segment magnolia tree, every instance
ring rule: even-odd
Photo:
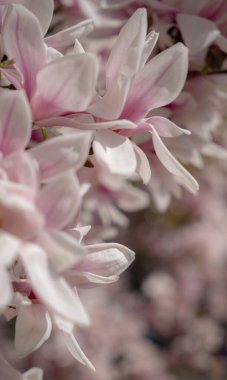
[[[118,232],[129,224],[128,213],[148,208],[151,202],[160,213],[167,209],[173,197],[180,198],[184,189],[196,195],[200,186],[184,165],[201,169],[210,158],[225,159],[227,155],[224,145],[223,121],[225,116],[226,92],[226,58],[227,46],[225,17],[226,1],[117,1],[79,0],[75,1],[31,0],[0,0],[1,29],[0,96],[0,221],[1,267],[0,308],[2,316],[8,320],[15,319],[15,351],[22,358],[41,347],[49,338],[53,327],[58,330],[62,340],[74,358],[92,370],[96,369],[77,342],[75,328],[89,326],[90,318],[80,298],[80,290],[115,282],[134,260],[134,252],[125,246],[111,241],[116,240]],[[1,356],[1,379],[42,379],[42,370],[35,367],[22,375]]]

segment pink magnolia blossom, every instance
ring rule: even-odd
[[[162,53],[146,64],[145,63],[151,52],[157,39],[157,34],[152,32],[146,37],[146,10],[138,10],[132,17],[122,30],[109,58],[106,69],[106,90],[104,96],[96,95],[91,105],[87,106],[92,97],[86,97],[87,108],[83,103],[87,113],[78,115],[69,112],[69,108],[66,104],[69,93],[66,82],[64,88],[68,93],[61,101],[61,112],[56,105],[58,97],[62,98],[63,92],[56,94],[54,102],[48,109],[49,119],[44,119],[44,107],[47,100],[42,93],[41,84],[50,79],[51,75],[47,69],[49,66],[52,70],[52,76],[60,61],[60,60],[53,61],[40,72],[40,95],[39,91],[39,78],[37,97],[32,98],[31,105],[38,121],[38,125],[45,127],[66,125],[73,128],[97,130],[93,143],[93,149],[98,163],[108,169],[111,173],[126,176],[130,176],[135,173],[141,161],[142,152],[137,149],[127,135],[132,136],[148,131],[152,135],[155,151],[162,164],[174,175],[181,177],[187,188],[194,192],[198,189],[197,183],[172,155],[166,148],[159,136],[171,137],[188,132],[178,127],[164,118],[147,118],[148,113],[155,108],[168,104],[178,95],[183,85],[187,71],[187,50],[181,43]],[[83,64],[87,53],[60,59],[69,68],[69,63],[65,60],[80,59]],[[94,89],[94,84],[92,80],[88,82],[89,75],[87,71],[86,76],[86,84]],[[122,62],[121,59],[123,51],[128,51]],[[67,112],[67,117],[60,115]],[[61,128],[61,133],[64,133],[64,128]],[[135,114],[135,102],[137,106]],[[117,133],[113,131],[117,128]],[[72,79],[69,84],[71,87]]]

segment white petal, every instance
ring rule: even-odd
[[[154,128],[152,128],[152,137],[155,151],[159,159],[168,171],[173,174],[179,178],[182,184],[190,191],[194,194],[198,192],[199,186],[197,182],[194,178],[176,159],[170,152],[166,147],[160,138],[158,134]]]
[[[46,233],[44,232],[39,235],[36,241],[46,252],[51,263],[57,272],[60,273],[74,266],[86,255],[86,251],[73,236],[63,231],[57,231],[59,232]]]
[[[217,44],[222,51],[226,53],[227,53],[227,38],[221,35],[220,34],[216,40],[215,39],[215,44]]]
[[[86,246],[87,251],[89,252],[85,258],[76,268],[76,270],[87,272],[91,272],[91,273],[106,277],[113,276],[117,276],[121,274],[133,261],[135,256],[134,252],[129,249],[121,244],[113,243],[105,243],[101,244],[90,245]]]
[[[67,281],[72,287],[76,286],[80,288],[84,288],[87,289],[102,285],[107,285],[117,281],[119,278],[119,276],[111,276],[107,277],[98,275],[88,272],[81,272],[73,270],[71,270],[66,272],[65,277]]]
[[[89,325],[89,319],[78,298],[78,295],[68,286],[67,282],[54,271],[49,265],[47,256],[43,250],[33,244],[26,244],[21,254],[24,267],[28,277],[31,281],[35,293],[46,305],[49,309],[61,317],[74,322],[80,325]]]
[[[136,172],[138,173],[142,180],[144,184],[148,184],[150,180],[151,176],[151,171],[149,162],[144,152],[135,144],[133,144],[136,156],[137,162]]]
[[[126,137],[118,134],[111,131],[101,131],[96,133],[96,136],[93,143],[93,148],[95,156],[99,164],[104,167],[108,169],[111,173],[120,175],[129,176],[133,174],[136,168],[136,158],[132,144],[130,140]]]
[[[0,265],[4,267],[8,267],[13,264],[14,261],[18,253],[19,248],[21,244],[20,240],[15,237],[14,236],[7,233],[1,231],[0,234],[0,245],[1,249],[0,260]]]
[[[0,293],[0,312],[4,311],[5,308],[9,305],[12,298],[13,294],[12,286],[11,285],[9,276],[7,271],[1,267],[0,268],[0,276],[1,280]]]
[[[92,104],[88,107],[88,112],[95,116],[103,119],[110,120],[118,119],[121,113],[125,103],[128,93],[130,86],[130,81],[126,75],[121,74],[112,82],[110,87],[106,91],[105,96],[101,97],[99,101]]]
[[[183,134],[190,135],[191,133],[190,131],[179,127],[171,121],[167,119],[164,117],[159,116],[155,116],[146,120],[147,123],[152,124],[159,135],[160,136],[170,138],[179,136]]]
[[[88,359],[81,349],[73,334],[67,334],[65,333],[64,335],[66,343],[67,346],[72,355],[81,363],[86,366],[91,370],[95,372],[95,368],[92,364]]]
[[[156,31],[151,31],[147,36],[145,42],[143,52],[141,59],[140,65],[142,68],[150,56],[155,46],[159,36],[159,33],[154,32]]]

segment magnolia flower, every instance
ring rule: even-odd
[[[86,108],[90,115],[84,114],[77,117],[72,115],[66,119],[59,117],[43,121],[40,125],[44,126],[59,125],[66,125],[71,128],[90,129],[97,129],[93,144],[93,149],[97,162],[112,173],[128,177],[139,170],[145,172],[150,166],[146,164],[146,170],[143,164],[146,160],[143,153],[127,136],[135,136],[148,131],[152,137],[155,151],[162,164],[173,174],[179,177],[187,188],[194,193],[198,190],[198,184],[194,179],[180,164],[172,155],[163,143],[160,137],[174,137],[183,133],[190,134],[187,130],[181,129],[163,117],[148,117],[151,111],[169,103],[175,99],[182,89],[187,72],[187,50],[181,43],[164,52],[145,64],[153,49],[157,39],[157,33],[151,32],[146,38],[147,18],[146,11],[140,8],[131,18],[123,28],[109,57],[106,68],[106,90],[103,96],[97,95],[92,104]],[[149,182],[150,174],[149,169],[146,175],[145,183]],[[60,131],[64,134],[64,127]]]

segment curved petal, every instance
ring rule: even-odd
[[[93,274],[98,275],[105,277],[117,276],[127,269],[129,265],[133,262],[135,256],[134,252],[129,249],[121,244],[113,243],[105,243],[99,244],[85,246],[88,253],[84,259],[77,265],[75,269],[82,272],[89,272]]]
[[[40,304],[34,304],[30,305],[21,305],[18,311],[18,315],[16,320],[15,333],[15,346],[18,357],[22,358],[28,355],[32,352],[36,350],[49,338],[51,331],[52,326],[50,318],[44,306]]]
[[[7,173],[8,179],[19,184],[22,184],[33,190],[33,194],[35,195],[39,186],[38,181],[39,180],[37,171],[37,164],[27,152],[28,151],[20,151],[9,155],[5,157],[2,165],[4,169]]]
[[[77,212],[80,204],[80,200],[79,185],[77,180],[75,176],[72,172],[67,172],[57,177],[44,186],[40,192],[39,196],[37,200],[37,206],[42,212],[46,219],[46,228],[52,230],[58,230],[62,229],[73,219]]]
[[[154,147],[156,153],[158,158],[168,171],[174,175],[179,178],[181,184],[182,184],[190,191],[195,194],[198,192],[199,187],[197,182],[194,178],[176,159],[170,152],[164,144],[155,129],[156,128],[152,128],[152,136]]]
[[[52,265],[58,273],[64,272],[66,270],[74,266],[86,255],[86,251],[84,247],[80,246],[80,245],[77,239],[63,231],[57,231],[59,232],[46,233],[42,233],[37,237],[36,242],[39,245],[45,250]]]
[[[141,8],[136,11],[121,30],[116,42],[110,54],[106,67],[106,92],[102,98],[96,103],[91,105],[89,109],[92,114],[98,117],[104,118],[108,120],[118,118],[123,108],[129,90],[130,80],[135,74],[139,68],[143,51],[147,29],[147,17],[146,10]]]
[[[3,154],[6,155],[15,151],[22,150],[26,147],[29,141],[31,133],[31,111],[25,96],[22,91],[17,91],[1,90],[0,95],[0,149]]]
[[[32,283],[32,287],[35,293],[52,312],[69,321],[74,322],[81,326],[90,324],[88,316],[79,299],[77,294],[70,288],[64,278],[59,276],[49,265],[47,256],[43,250],[34,244],[26,244],[21,253],[22,261],[27,275],[30,279]]]
[[[134,121],[139,121],[146,116],[149,111],[156,108],[161,107],[170,103],[178,96],[185,82],[188,68],[188,49],[183,44],[179,43],[162,52],[149,61],[137,74],[132,84],[125,107],[120,117]]]
[[[121,175],[126,176],[130,176],[135,172],[136,166],[136,158],[133,147],[131,141],[127,137],[123,136],[111,131],[101,131],[96,133],[96,136],[93,142],[93,148],[95,156],[97,160],[100,165],[106,168],[112,173]]]
[[[137,125],[129,120],[126,120],[122,119],[104,122],[85,122],[81,120],[81,122],[78,118],[60,117],[53,117],[55,118],[45,119],[37,122],[36,124],[41,127],[58,127],[56,126],[63,127],[61,126],[67,127],[74,128],[82,130],[88,130],[92,131],[96,130],[115,129],[136,129]]]
[[[144,209],[148,207],[150,201],[150,197],[149,196],[145,191],[138,188],[138,187],[134,186],[129,183],[126,183],[118,193],[117,198],[117,202],[116,202],[119,208],[120,208],[126,212],[133,212],[138,211]]]
[[[75,358],[81,363],[86,366],[91,370],[95,372],[95,368],[89,360],[81,349],[77,341],[73,335],[74,334],[70,334],[64,333],[65,341],[68,348],[70,352],[73,356]]]
[[[73,270],[70,270],[66,272],[65,276],[64,276],[71,287],[76,287],[84,289],[88,289],[96,287],[102,285],[107,285],[112,283],[118,281],[119,277],[120,276],[111,276],[107,277],[98,275],[88,272],[81,272]]]
[[[130,79],[125,75],[121,74],[115,79],[107,89],[105,95],[96,102],[90,105],[87,110],[93,115],[100,118],[108,120],[112,120],[117,119],[120,115],[124,106],[130,86]]]
[[[200,53],[204,49],[211,45],[220,34],[220,32],[217,28],[214,22],[198,16],[185,14],[179,14],[177,17],[177,22],[184,41],[186,45],[189,49],[190,54],[194,55]]]
[[[51,62],[42,69],[37,76],[37,90],[35,95],[32,100],[31,104],[35,120],[52,117],[71,112],[75,112],[84,111],[93,98],[95,91],[97,72],[97,63],[95,58],[92,54],[84,53],[83,54],[71,55],[63,57]]]
[[[145,185],[149,183],[151,176],[151,171],[149,162],[145,154],[142,149],[137,146],[137,145],[133,143],[134,148],[136,156],[137,163],[136,172],[138,173],[142,180]]]
[[[3,267],[8,267],[13,264],[14,261],[18,253],[19,248],[21,244],[20,240],[16,238],[16,237],[5,232],[0,231],[0,245],[1,249],[0,262],[0,266]]]
[[[36,86],[36,76],[38,72],[43,66],[46,60],[46,51],[43,41],[41,28],[38,20],[30,11],[20,4],[15,4],[9,7],[4,21],[2,34],[5,52],[9,58],[14,58],[16,62],[15,67],[22,73],[24,81],[24,87],[29,98],[31,98]]]
[[[37,18],[39,21],[42,31],[43,35],[45,35],[46,34],[48,30],[53,16],[54,6],[54,1],[52,0],[26,0],[25,5]]]
[[[134,13],[125,25],[121,30],[114,46],[109,57],[106,68],[107,86],[112,83],[112,82],[119,74],[123,74],[129,78],[133,76],[137,71],[139,67],[141,58],[143,51],[147,30],[147,13],[144,8],[140,8]]]
[[[155,129],[159,135],[160,136],[168,138],[175,137],[179,136],[183,134],[190,135],[191,133],[189,130],[183,129],[177,126],[176,124],[169,120],[164,117],[158,116],[154,116],[146,120],[146,123],[151,124],[155,127]]]
[[[82,167],[88,156],[92,138],[94,133],[88,132],[84,133],[73,133],[53,138],[42,143],[29,150],[29,154],[38,162],[41,179],[47,179],[63,172],[70,169],[78,170],[81,166]]]
[[[13,290],[11,285],[9,276],[7,272],[4,268],[0,267],[0,276],[1,280],[0,295],[0,313],[9,305],[13,295]]]
[[[49,36],[45,38],[45,43],[50,47],[52,47],[56,49],[65,49],[71,46],[75,43],[75,40],[85,36],[90,33],[93,29],[94,28],[94,24],[93,20],[89,19],[81,22],[77,24],[63,30],[53,35]]]
[[[145,42],[143,50],[143,53],[141,58],[140,67],[143,67],[146,62],[150,56],[155,46],[159,36],[159,33],[154,32],[156,31],[151,31],[147,36]]]

